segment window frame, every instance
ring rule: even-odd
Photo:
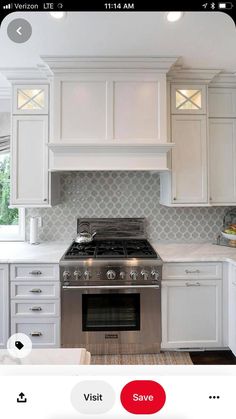
[[[25,241],[25,232],[26,234],[25,227],[25,208],[19,208],[18,211],[19,219],[18,228],[18,232],[14,232],[12,233],[6,230],[11,230],[11,227],[15,227],[17,226],[5,225],[0,225],[0,242],[7,241],[13,241],[11,242],[18,241]]]

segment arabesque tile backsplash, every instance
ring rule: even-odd
[[[81,217],[146,217],[148,222],[148,234],[150,239],[154,241],[185,242],[196,242],[211,241],[215,239],[222,225],[222,219],[227,207],[169,208],[159,204],[160,190],[160,181],[158,173],[144,172],[128,172],[70,172],[61,175],[61,203],[53,208],[37,209],[27,209],[26,216],[26,222],[27,240],[29,236],[29,220],[31,216],[43,216],[43,226],[39,232],[40,240],[44,241],[57,240],[70,240],[76,235],[76,218]]]

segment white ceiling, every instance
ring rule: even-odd
[[[165,13],[159,12],[128,12],[124,13],[100,12],[89,12],[85,13],[77,12],[75,13],[68,13],[66,19],[62,20],[53,19],[48,13],[16,13],[8,15],[2,23],[0,34],[0,67],[19,67],[34,66],[40,62],[40,55],[84,55],[90,56],[109,55],[114,56],[118,55],[131,56],[182,56],[182,63],[185,67],[206,68],[217,68],[231,72],[236,72],[236,29],[233,20],[224,13],[189,12],[185,14],[183,19],[174,23],[168,23],[165,17]],[[23,44],[16,44],[9,39],[6,32],[8,23],[16,17],[24,17],[31,23],[33,30],[30,40]]]

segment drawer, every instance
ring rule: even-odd
[[[20,320],[13,318],[11,322],[11,334],[19,333],[23,333],[27,335],[31,340],[34,347],[42,348],[53,347],[60,347],[60,319],[40,319],[40,321],[33,319],[20,319]]]
[[[45,301],[47,300],[41,301],[40,299],[40,302],[33,300],[31,301],[25,300],[23,301],[12,301],[11,304],[11,316],[18,317],[39,317],[37,318],[46,317],[51,317],[56,316],[56,317],[60,315],[60,308],[59,301]]]
[[[45,264],[12,264],[10,270],[11,275],[10,276],[11,280],[31,280],[29,281],[35,280],[39,281],[41,279],[45,281],[47,280],[52,281],[59,281],[59,265]]]
[[[59,283],[55,282],[54,283],[40,282],[40,283],[20,281],[11,282],[11,298],[16,299],[28,299],[33,300],[31,299],[37,300],[50,299],[59,298],[60,292],[60,287]]]
[[[205,263],[168,263],[164,264],[163,269],[163,279],[218,279],[222,279],[222,263],[207,262]]]

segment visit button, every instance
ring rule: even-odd
[[[132,381],[125,385],[121,392],[121,402],[123,406],[129,413],[136,414],[153,414],[161,410],[165,403],[166,399],[166,395],[164,390],[162,386],[155,381],[147,380],[135,380],[137,381]]]

